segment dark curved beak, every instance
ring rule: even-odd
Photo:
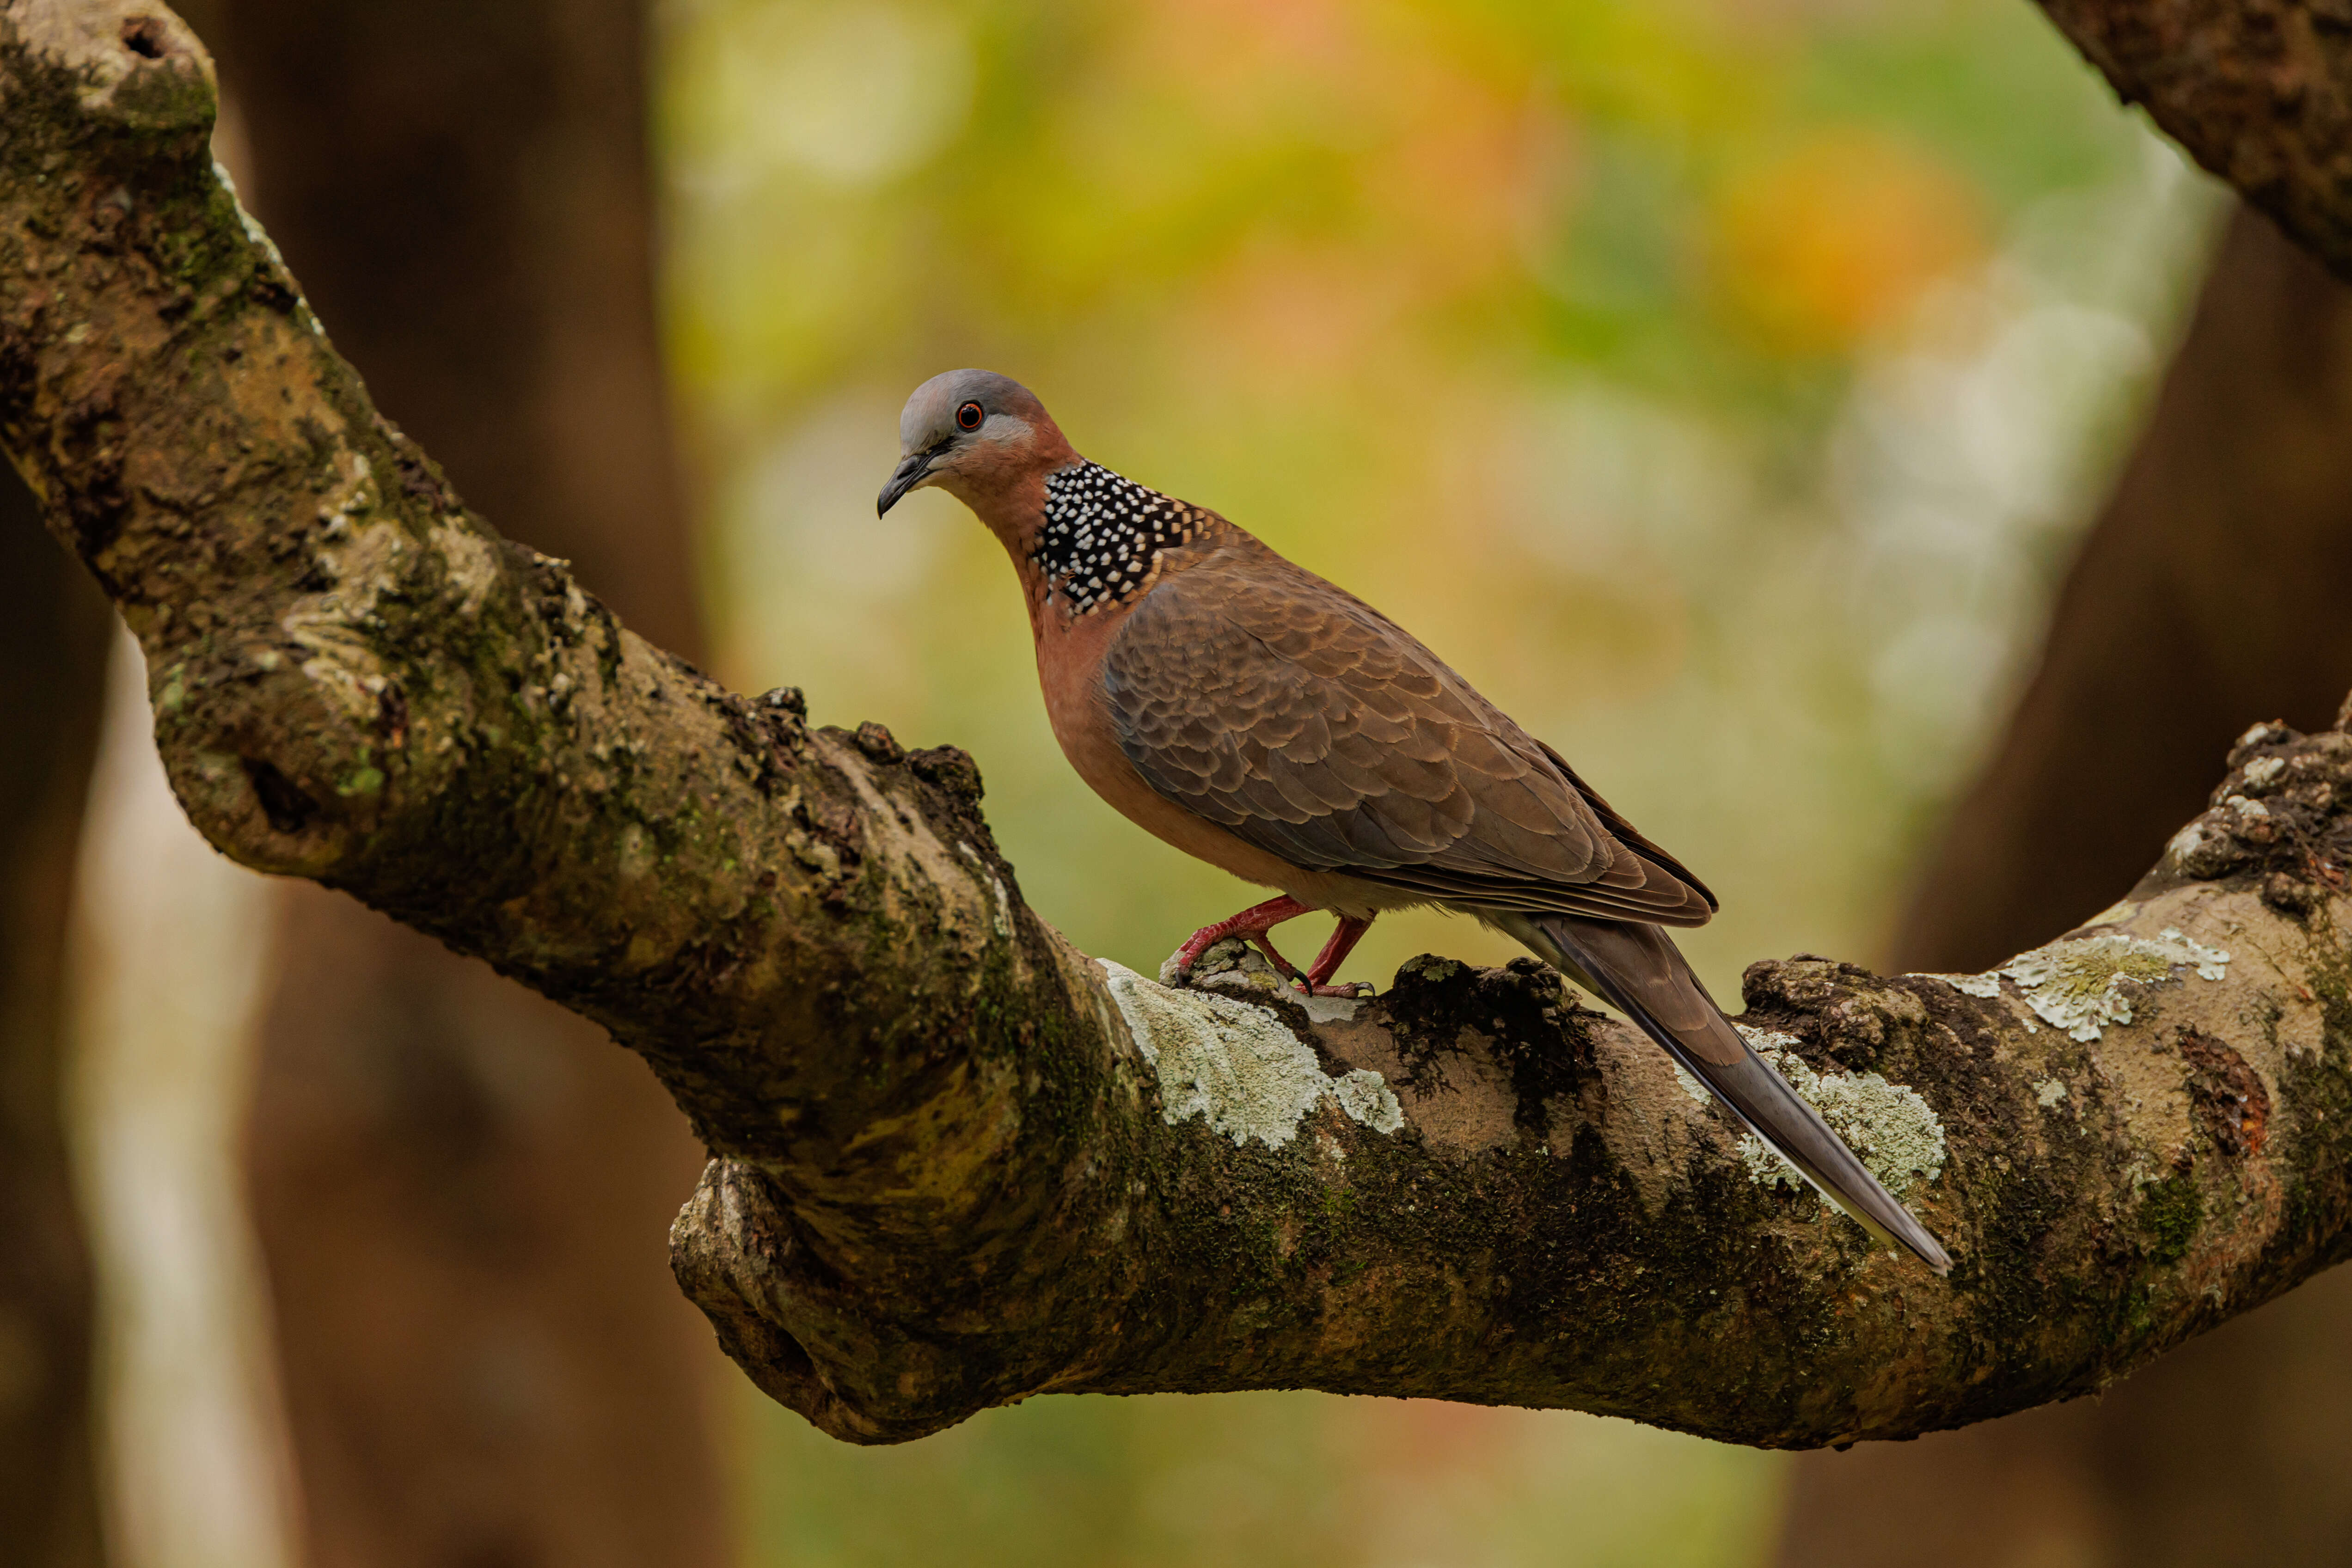
[[[932,460],[937,455],[937,448],[929,448],[907,456],[897,467],[878,496],[877,516],[884,516],[907,493],[918,485],[928,472]]]

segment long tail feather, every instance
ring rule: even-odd
[[[1820,1192],[1883,1244],[1904,1246],[1940,1275],[1948,1272],[1951,1260],[1941,1244],[1900,1205],[1805,1101],[1750,1047],[1711,1000],[1664,931],[1646,923],[1592,921],[1570,915],[1487,915],[1488,919],[1616,1006],[1704,1084],[1756,1134],[1790,1161]]]

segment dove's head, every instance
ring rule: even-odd
[[[944,372],[918,387],[906,405],[900,419],[901,458],[877,499],[877,517],[912,490],[937,484],[985,517],[1031,485],[1041,486],[1044,474],[1079,460],[1041,403],[1024,386],[1005,376],[982,369]]]

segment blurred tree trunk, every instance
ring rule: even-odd
[[[310,1560],[321,1568],[718,1563],[725,1555],[724,1498],[703,1407],[724,1364],[668,1275],[664,1237],[702,1161],[683,1119],[645,1068],[589,1023],[335,894],[289,882],[282,894],[281,978],[266,1012],[249,1152],[253,1202],[270,1273]],[[429,447],[467,495],[508,534],[573,561],[583,582],[649,637],[692,657],[701,642],[655,322],[644,20],[636,0],[524,3],[218,0],[193,19],[215,46],[249,142],[256,206],[383,409]]]
[[[45,534],[35,501],[14,471],[0,466],[0,1562],[34,1568],[84,1568],[102,1562],[92,1395],[91,1289],[89,1263],[70,1176],[63,1113],[63,941],[79,829],[99,727],[109,610],[77,563]]]
[[[2218,781],[2215,760],[2253,715],[2315,729],[2329,723],[2352,673],[2352,294],[2262,218],[2242,208],[2231,225],[2147,430],[2062,591],[2043,658],[1994,760],[1956,814],[1889,956],[1901,968],[1971,973],[2095,912],[2148,862]],[[1780,1561],[1810,1568],[1900,1563],[1919,1567],[2352,1562],[2352,1272],[2339,1270],[2189,1345],[2095,1401],[2047,1407],[1918,1442],[1804,1456],[1792,1490]]]

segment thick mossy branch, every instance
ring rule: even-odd
[[[1077,953],[1029,910],[978,813],[978,773],[956,751],[904,752],[884,730],[811,731],[794,693],[745,700],[631,635],[552,563],[497,537],[376,412],[206,154],[213,91],[202,48],[168,13],[116,0],[17,0],[0,7],[0,437],[146,648],[161,750],[190,817],[238,860],[341,888],[599,1021],[653,1064],[717,1155],[672,1234],[678,1277],[760,1384],[844,1438],[904,1439],[1032,1393],[1297,1386],[1593,1409],[1750,1443],[1790,1446],[1914,1434],[2088,1390],[2336,1259],[2346,1247],[2352,1130],[2352,952],[2344,935],[2352,736],[2252,733],[2227,791],[2125,905],[1990,977],[1885,977],[1811,958],[1750,970],[1746,1023],[1960,1258],[1948,1282],[1867,1246],[1623,1026],[1578,1006],[1549,970],[1417,961],[1374,1003],[1297,1003],[1244,960],[1177,992]]]

